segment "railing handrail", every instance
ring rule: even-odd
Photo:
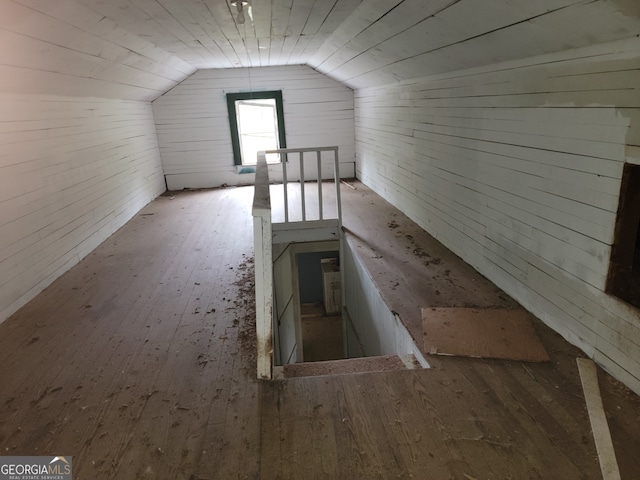
[[[272,249],[272,226],[268,170],[264,153],[259,153],[257,161],[255,191],[252,212],[254,224],[255,285],[256,299],[256,330],[257,364],[257,377],[263,379],[271,379],[273,364],[273,334],[272,330],[273,294]]]
[[[318,189],[318,203],[319,207],[318,216],[319,220],[324,220],[324,216],[322,190],[322,152],[333,151],[333,177],[335,183],[337,216],[338,228],[341,229],[342,225],[342,218],[339,165],[338,146],[326,146],[324,147],[288,148],[263,151],[258,153],[271,154],[285,154],[285,159],[281,162],[282,166],[285,223],[289,223],[288,180],[287,168],[288,158],[288,154],[299,154],[301,198],[302,221],[306,221],[306,204],[305,189],[304,166],[304,153],[316,152],[317,157],[316,162]]]
[[[265,153],[259,152],[257,158],[255,182],[255,190],[252,210],[254,217],[258,213],[263,213],[271,210],[268,169],[266,167]]]
[[[264,151],[265,154],[284,153],[304,153],[316,151],[338,151],[338,146],[329,146],[327,147],[317,147],[295,148],[289,148],[270,150]]]
[[[322,193],[322,162],[321,153],[325,151],[334,151],[334,180],[336,184],[337,218],[337,229],[334,223],[332,227],[334,236],[341,232],[342,221],[338,156],[338,147],[319,147],[313,148],[281,149],[262,152],[258,152],[255,185],[255,191],[252,211],[254,224],[256,312],[257,378],[266,379],[273,379],[273,351],[274,343],[272,322],[274,301],[273,294],[273,223],[272,219],[268,168],[265,157],[267,153],[292,154],[298,153],[301,167],[300,174],[303,219],[305,223],[306,215],[304,184],[304,153],[317,151],[317,173],[319,204],[319,222],[308,222],[318,227],[318,223],[333,223],[333,219],[323,222]],[[282,162],[285,206],[285,222],[289,228],[295,225],[289,222],[288,213],[287,180],[287,161]]]

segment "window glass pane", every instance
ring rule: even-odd
[[[243,163],[248,164],[256,163],[257,151],[272,150],[279,148],[278,141],[278,128],[276,104],[275,99],[260,99],[256,100],[240,100],[236,101],[236,108],[238,124],[238,129]],[[278,159],[269,158],[273,161]]]
[[[250,92],[226,93],[234,164],[239,165],[255,165],[258,151],[279,149],[287,147],[286,141],[282,91],[258,91]],[[267,163],[279,163],[283,160],[280,155],[267,155]]]

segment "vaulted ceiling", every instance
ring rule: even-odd
[[[0,0],[0,92],[98,96],[150,100],[162,94],[198,69],[270,66],[290,64],[307,64],[353,88],[359,88],[574,48],[640,35],[640,0],[251,0],[244,8],[245,23],[239,23],[237,9],[227,0]]]

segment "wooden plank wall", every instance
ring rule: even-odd
[[[223,185],[253,184],[255,175],[251,174],[237,174],[234,166],[225,93],[282,89],[287,143],[287,147],[296,148],[338,145],[343,176],[353,176],[354,148],[354,124],[353,91],[333,80],[305,66],[283,66],[262,68],[201,70],[164,95],[152,102],[163,166],[169,188],[175,190],[191,187],[213,187]]]
[[[363,262],[361,256],[372,252],[361,245],[356,238],[347,236],[343,244],[343,254],[344,306],[348,313],[349,323],[347,330],[347,352],[349,357],[388,355],[409,355],[414,354],[421,357],[423,366],[427,365],[409,331],[398,314],[386,303],[382,293],[372,277],[372,273]]]
[[[604,293],[623,163],[640,161],[640,40],[635,39],[571,51],[356,91],[356,149],[358,177],[557,331],[581,349],[640,394],[640,321],[638,310]]]
[[[1,94],[0,99],[0,238],[0,321],[4,320],[113,233],[146,204],[165,190],[151,108],[149,102],[52,96],[25,96]]]
[[[298,351],[296,321],[296,313],[294,307],[294,293],[293,289],[294,281],[292,273],[292,252],[288,245],[283,251],[274,257],[273,266],[274,283],[273,287],[275,303],[274,307],[276,319],[274,327],[274,342],[277,346],[274,356],[275,365],[283,365],[287,363],[293,363],[297,362]]]

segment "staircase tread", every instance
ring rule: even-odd
[[[382,355],[384,356],[363,357],[335,360],[315,362],[308,362],[284,365],[283,370],[284,378],[331,375],[339,375],[361,373],[381,372],[399,370],[407,370],[407,364],[397,355]]]

